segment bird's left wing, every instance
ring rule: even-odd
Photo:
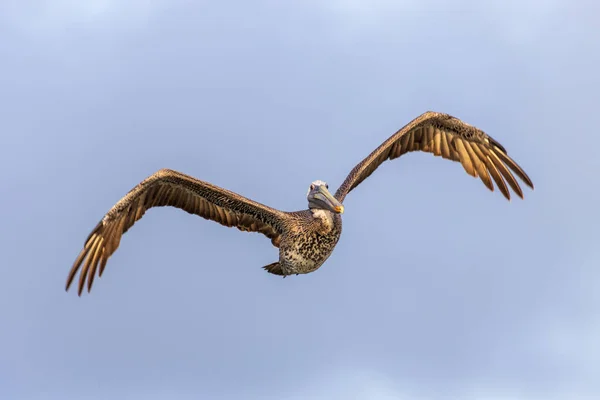
[[[483,131],[458,119],[447,114],[432,112],[426,112],[412,121],[393,135],[356,166],[352,170],[345,180],[336,192],[335,197],[342,203],[346,195],[375,171],[384,161],[397,158],[408,152],[417,151],[429,152],[436,156],[461,163],[467,173],[474,177],[479,177],[486,187],[493,191],[494,187],[492,179],[506,198],[510,200],[510,194],[506,182],[519,197],[523,198],[523,193],[511,170],[533,190],[533,183],[522,168],[509,156],[503,146]]]

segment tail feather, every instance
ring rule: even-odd
[[[286,277],[283,271],[279,262],[269,264],[261,268],[265,269],[268,272],[277,275]]]

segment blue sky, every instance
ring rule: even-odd
[[[600,31],[597,25],[600,7],[592,1],[411,1],[197,2],[156,0],[10,1],[0,3],[0,131],[2,135],[2,278],[0,282],[0,396],[9,399],[415,399],[518,400],[599,398],[600,278],[598,156]],[[354,165],[399,128],[426,110],[447,112],[481,128],[500,141],[533,179],[536,189],[509,203],[463,172],[461,165],[422,154],[410,154],[383,166],[345,199],[344,234],[330,260],[316,273],[283,280],[259,268],[276,260],[277,252],[263,236],[229,229],[174,209],[153,209],[127,233],[91,294],[80,298],[63,290],[65,277],[90,230],[115,202],[142,179],[161,168],[176,169],[283,210],[305,209],[307,185],[320,178],[336,188]]]

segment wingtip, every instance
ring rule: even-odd
[[[526,182],[526,184],[532,189],[530,190],[534,190],[534,186],[533,182]]]
[[[69,292],[72,282],[72,277],[69,275],[65,284],[65,292]]]

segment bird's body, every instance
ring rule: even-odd
[[[408,152],[415,151],[429,152],[446,159],[460,162],[467,173],[480,179],[490,190],[494,189],[493,180],[506,198],[510,200],[509,185],[520,198],[524,196],[511,171],[533,189],[533,184],[527,175],[508,155],[503,146],[482,131],[450,115],[432,112],[427,112],[416,118],[393,135],[357,165],[353,169],[334,195],[329,192],[327,183],[320,181],[312,182],[307,197],[310,206],[307,210],[288,212],[278,210],[246,198],[238,194],[173,170],[162,169],[140,183],[112,207],[89,235],[67,278],[67,290],[71,284],[77,272],[81,270],[77,289],[80,295],[87,281],[88,292],[91,288],[97,271],[100,277],[109,258],[118,247],[122,236],[149,208],[160,206],[173,206],[229,227],[236,226],[239,230],[263,233],[279,251],[279,260],[263,267],[267,272],[283,276],[310,273],[317,269],[328,259],[339,240],[342,230],[343,202],[347,194],[374,172],[385,160],[394,159]]]
[[[264,267],[269,272],[279,275],[303,274],[315,271],[327,260],[333,251],[341,235],[342,229],[342,219],[340,215],[327,210],[306,210],[289,213],[289,225],[282,236],[279,255],[279,261]]]

